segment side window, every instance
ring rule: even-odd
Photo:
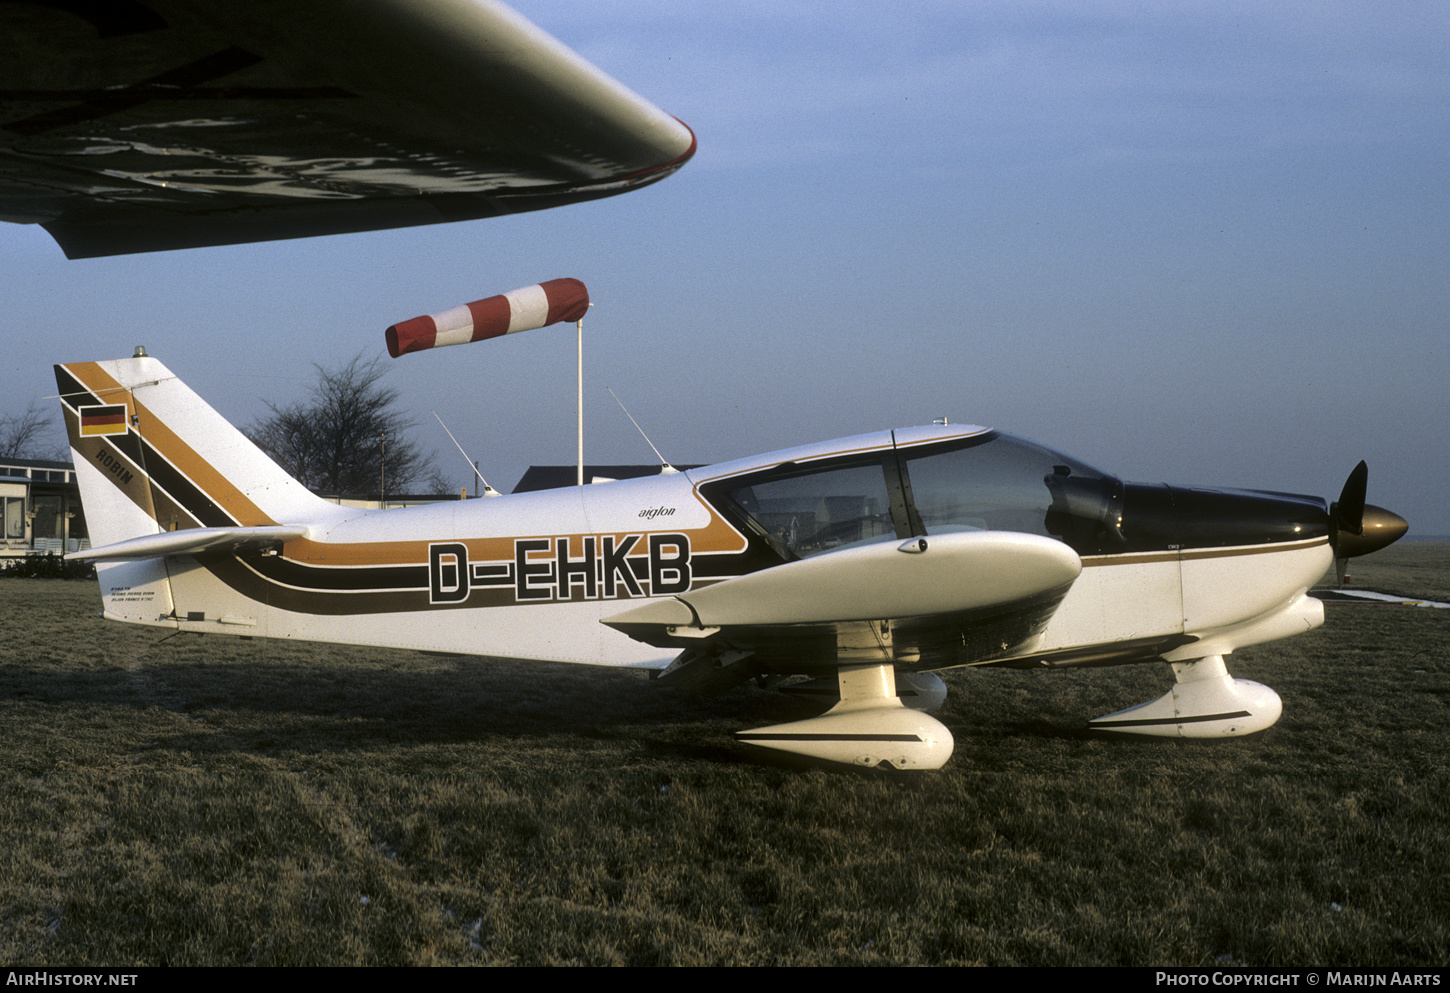
[[[892,518],[883,467],[876,462],[760,480],[730,489],[730,498],[761,528],[777,552],[788,558],[806,557],[851,545],[896,536],[897,530]]]

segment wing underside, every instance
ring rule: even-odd
[[[490,0],[250,0],[115,0],[109,3],[4,4],[0,12],[0,220],[41,224],[73,258],[359,231],[497,216],[609,196],[655,182],[682,166],[695,149],[690,130],[599,71],[507,8]]]

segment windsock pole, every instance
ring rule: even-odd
[[[577,359],[577,412],[578,434],[578,460],[577,485],[584,486],[584,463],[583,432],[584,426],[583,403],[582,341],[582,316],[576,323]]]

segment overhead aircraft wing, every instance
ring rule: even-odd
[[[0,220],[42,224],[71,259],[467,220],[540,209],[622,193],[657,181],[678,169],[695,151],[691,130],[620,85],[496,0],[162,0],[39,0],[0,6]]]
[[[1039,635],[1081,571],[1081,559],[1069,546],[1053,539],[1024,533],[981,531],[882,541],[845,548],[751,573],[667,599],[660,599],[605,619],[604,623],[650,645],[686,648],[676,668],[695,663],[718,668],[723,660],[746,659],[763,671],[832,671],[842,664],[888,663],[925,668],[974,663],[1006,654]]]

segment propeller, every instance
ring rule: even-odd
[[[1349,474],[1338,500],[1330,505],[1330,543],[1335,555],[1336,576],[1340,585],[1344,584],[1348,559],[1382,549],[1402,537],[1408,531],[1408,524],[1402,517],[1383,508],[1366,504],[1368,465],[1362,460]]]

